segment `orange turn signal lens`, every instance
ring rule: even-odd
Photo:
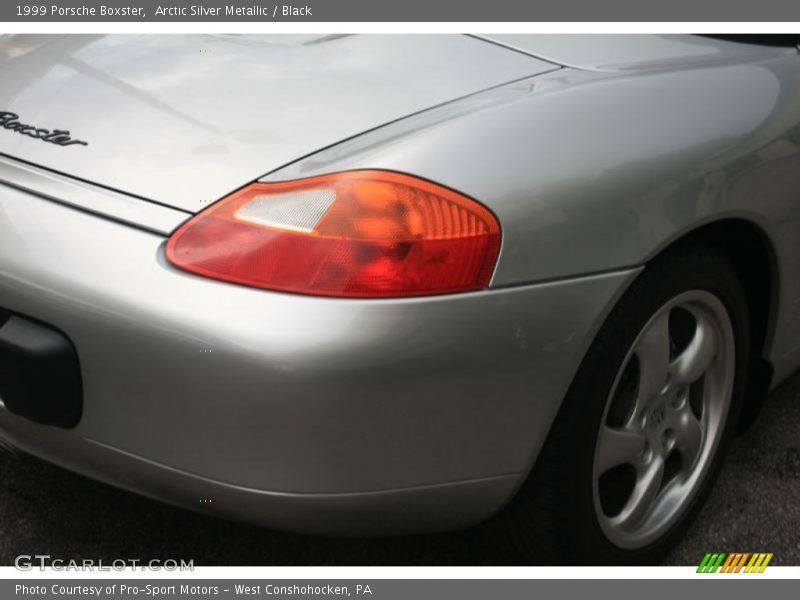
[[[477,201],[431,182],[400,173],[376,170],[343,172],[294,181],[271,183],[254,183],[217,202],[182,225],[168,240],[166,252],[168,260],[179,268],[202,276],[254,287],[305,294],[344,297],[394,297],[442,294],[487,288],[500,250],[500,226],[495,216]]]

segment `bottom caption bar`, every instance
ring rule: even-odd
[[[145,580],[116,581],[112,580],[66,580],[42,579],[36,581],[0,580],[0,598],[52,598],[62,600],[93,598],[111,599],[154,598],[174,600],[204,598],[290,598],[294,599],[317,598],[357,598],[393,600],[458,598],[458,600],[551,597],[611,597],[605,594],[637,595],[653,600],[674,600],[679,593],[681,600],[699,599],[708,600],[709,593],[725,595],[726,600],[734,600],[739,597],[751,600],[754,593],[769,594],[773,597],[787,597],[796,590],[796,581],[789,579],[759,579],[749,580],[718,579],[712,584],[707,578],[654,580],[650,579],[619,580],[609,579],[594,580],[584,579],[560,580],[554,579],[492,580],[425,579],[327,580],[201,580],[187,581],[155,580],[149,582]],[[709,584],[716,587],[712,593],[709,589]]]

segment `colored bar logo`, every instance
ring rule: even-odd
[[[696,572],[701,573],[763,573],[773,557],[773,553],[706,553]]]

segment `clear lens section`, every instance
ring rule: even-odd
[[[315,189],[283,194],[267,195],[258,196],[240,208],[235,214],[236,218],[254,223],[283,229],[306,232],[311,232],[336,199],[336,192],[329,189]]]

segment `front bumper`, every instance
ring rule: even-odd
[[[379,534],[450,529],[477,523],[502,507],[528,473],[585,350],[613,302],[636,272],[631,270],[578,279],[450,296],[376,301],[315,298],[256,290],[195,277],[172,268],[163,258],[164,237],[0,185],[0,307],[54,325],[72,340],[79,356],[84,389],[83,415],[77,427],[67,430],[38,425],[0,409],[0,429],[12,444],[47,460],[120,487],[208,513],[285,529],[340,534]]]

